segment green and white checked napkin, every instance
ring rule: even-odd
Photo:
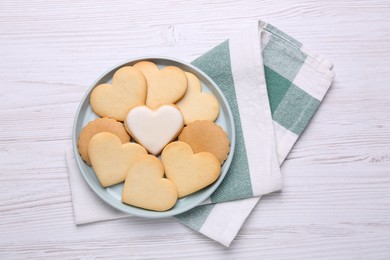
[[[303,48],[302,44],[271,25],[257,20],[252,25],[211,50],[192,62],[196,66],[210,76],[219,86],[228,100],[235,118],[236,130],[236,145],[234,157],[228,173],[221,185],[204,204],[176,217],[180,222],[228,247],[262,195],[282,189],[280,166],[298,138],[308,124],[334,79],[334,74],[331,70],[332,64],[320,56],[312,54]],[[72,150],[67,148],[67,159],[76,225],[99,221],[120,218],[128,216],[107,206],[96,197],[85,183],[77,167]]]

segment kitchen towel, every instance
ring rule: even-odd
[[[282,189],[282,181],[279,167],[296,141],[307,125],[317,109],[333,80],[332,64],[321,56],[312,54],[303,48],[302,44],[271,25],[258,20],[250,26],[201,56],[191,63],[211,77],[221,89],[230,104],[234,117],[236,128],[236,143],[233,161],[225,179],[217,190],[205,203],[175,218],[191,228],[225,245],[229,246],[244,222],[262,195]],[[66,155],[76,224],[81,224],[124,217],[128,216],[113,209],[101,202],[89,188],[79,172],[72,149],[68,147]]]

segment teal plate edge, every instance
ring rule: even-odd
[[[118,65],[110,69],[106,72],[90,86],[86,93],[83,97],[77,110],[74,122],[72,135],[73,151],[80,171],[89,186],[97,196],[113,208],[128,214],[140,217],[153,218],[165,218],[183,213],[199,205],[207,199],[218,187],[223,180],[227,173],[234,154],[235,140],[235,132],[234,119],[229,105],[224,95],[215,82],[203,72],[194,66],[186,62],[174,58],[164,57],[140,57],[129,60]],[[122,184],[116,185],[112,187],[105,188],[101,186],[92,168],[84,162],[78,152],[77,142],[79,134],[81,130],[87,122],[85,120],[90,121],[97,117],[90,114],[90,119],[87,118],[87,114],[92,112],[89,102],[90,95],[93,89],[99,85],[110,81],[115,71],[124,66],[130,66],[140,61],[150,61],[155,63],[160,66],[176,66],[197,76],[202,83],[202,92],[211,92],[216,98],[220,105],[220,114],[216,122],[219,125],[227,132],[230,142],[230,151],[227,159],[222,166],[221,173],[217,181],[205,188],[195,193],[180,199],[172,209],[162,212],[152,211],[128,205],[121,202],[118,191],[121,191]]]

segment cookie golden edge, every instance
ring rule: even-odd
[[[176,66],[166,66],[160,69],[154,62],[143,60],[144,61],[139,61],[132,66],[138,69],[144,76],[147,82],[148,86],[146,98],[145,105],[152,109],[162,105],[168,105],[177,103],[181,99],[182,99],[185,94],[187,90],[188,84],[188,80],[184,70]],[[157,89],[150,87],[150,81],[154,81],[155,77],[152,76],[148,73],[152,70],[152,73],[156,72],[158,73],[165,70],[176,71],[178,78],[176,76],[176,81],[184,85],[183,89],[177,90],[177,97],[171,100],[166,100],[162,102],[160,101],[156,101],[155,94],[151,95],[149,92],[152,88],[154,92]],[[160,92],[163,90],[157,90]],[[150,79],[151,76],[153,79]]]
[[[218,134],[222,139],[222,141],[226,144],[222,144],[221,143],[223,152],[216,154],[210,151],[206,150],[201,150],[203,151],[207,151],[212,153],[219,159],[221,166],[225,162],[229,155],[231,149],[231,145],[230,140],[227,133],[226,132],[223,128],[214,122],[213,122],[206,120],[197,120],[193,122],[192,122],[184,127],[181,132],[178,136],[178,140],[189,144],[194,151],[195,152],[199,152],[201,151],[196,151],[192,141],[189,141],[197,138],[196,134],[194,137],[194,128],[198,132],[207,131],[203,128],[202,131],[196,129],[200,127],[197,125],[202,125],[206,124],[211,125],[217,129],[218,129],[219,133]],[[192,131],[189,133],[187,132]]]
[[[200,120],[205,120],[214,122],[218,118],[220,111],[220,107],[219,103],[213,94],[209,93],[202,92],[202,84],[196,75],[190,72],[185,71],[188,83],[186,92],[180,100],[175,103],[179,108],[182,112],[184,119],[186,125],[195,121]],[[202,104],[190,104],[193,102],[194,96],[202,96],[203,100]],[[204,106],[204,102],[207,102],[209,108],[206,113],[205,111],[200,112],[197,108],[199,106]],[[191,87],[193,89],[191,92]]]
[[[130,136],[126,130],[124,124],[115,120],[115,119],[103,117],[104,118],[97,118],[89,122],[83,127],[81,131],[78,139],[77,144],[78,151],[81,157],[87,165],[91,166],[91,164],[88,153],[88,146],[90,141],[93,137],[95,135],[102,132],[109,132],[116,135],[124,143],[130,142],[131,140]],[[100,132],[99,129],[103,129]]]
[[[164,177],[165,173],[164,167],[162,163],[158,158],[153,155],[140,155],[136,158],[134,163],[129,167],[128,171],[122,192],[121,201],[125,204],[139,208],[153,211],[162,212],[167,211],[174,207],[178,199],[178,191],[176,186],[173,182],[168,179]],[[153,194],[140,202],[140,197],[146,194],[137,190],[133,189],[127,190],[131,184],[128,183],[132,181],[133,174],[140,174],[138,173],[134,173],[138,164],[142,164],[145,159],[149,161],[149,166],[155,167],[159,174],[156,178],[160,180],[160,185],[164,185],[166,192],[170,193],[168,199],[162,203],[157,203],[153,205],[144,205],[151,202],[151,200],[156,199],[156,194]],[[134,195],[129,193],[134,191],[141,194]],[[154,193],[150,191],[148,192]]]
[[[107,83],[100,84],[93,89],[89,98],[91,108],[94,113],[99,116],[102,117],[112,118],[118,121],[123,122],[129,110],[136,106],[146,104],[147,92],[147,81],[142,72],[133,66],[124,66],[117,69],[113,75],[111,84]],[[113,83],[117,74],[124,69],[131,69],[132,73],[139,74],[135,76],[141,81],[143,92],[143,96],[136,102],[137,103],[127,107],[122,113],[118,113],[118,111],[110,108],[111,112],[107,112],[101,105],[101,100],[98,93],[101,89],[105,88],[113,89],[111,88],[116,88]],[[104,107],[111,106],[106,104],[105,103]]]
[[[169,143],[162,152],[161,156],[161,160],[163,164],[165,170],[165,174],[166,178],[170,180],[177,186],[179,198],[182,198],[204,189],[216,182],[219,177],[221,173],[221,166],[219,160],[216,156],[209,152],[203,152],[195,153],[192,149],[190,145],[184,142],[178,141]],[[186,159],[197,160],[201,157],[203,158],[200,160],[208,160],[210,168],[207,170],[211,171],[206,173],[210,179],[204,181],[204,177],[200,177],[201,180],[199,180],[198,185],[194,185],[190,188],[188,188],[188,181],[185,179],[181,179],[180,181],[187,181],[187,184],[183,185],[178,183],[179,180],[175,177],[182,174],[179,172],[188,172],[188,165],[176,165],[175,169],[171,167],[172,159],[174,163],[184,153],[188,154],[191,157]],[[176,155],[169,154],[174,149],[178,149],[174,152],[179,153]],[[202,174],[203,172],[197,173],[194,174]]]
[[[107,132],[100,132],[93,136],[89,144],[88,151],[95,174],[100,184],[104,187],[108,187],[120,183],[124,181],[126,177],[126,173],[128,169],[137,156],[143,155],[147,155],[147,152],[145,148],[139,144],[130,142],[126,143],[122,143],[120,139],[114,134]],[[112,165],[108,165],[110,157],[99,158],[101,153],[106,153],[108,149],[113,147],[107,147],[107,145],[100,145],[105,142],[108,142],[109,145],[118,145],[119,153],[127,153],[127,156],[129,151],[125,151],[122,149],[131,149],[131,157],[127,157],[126,160],[120,161],[115,163],[122,163],[125,165],[125,169],[118,173],[118,169],[114,169],[119,166],[118,164]],[[108,168],[111,168],[109,175],[104,171]],[[102,146],[106,150],[99,150]],[[122,157],[122,154],[118,155]]]

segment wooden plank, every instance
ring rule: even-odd
[[[0,75],[3,81],[0,85],[0,206],[0,259],[135,258],[173,259],[192,258],[223,259],[260,258],[283,259],[289,258],[310,259],[387,259],[390,255],[390,98],[388,90],[390,79],[390,4],[386,1],[303,1],[288,3],[269,1],[159,1],[153,0],[138,2],[118,1],[109,3],[102,1],[55,1],[40,0],[31,2],[6,0],[0,3]],[[102,73],[118,63],[135,56],[156,55],[173,56],[189,61],[200,55],[258,18],[268,21],[303,42],[308,49],[313,49],[333,61],[337,76],[331,90],[311,123],[288,157],[282,169],[285,185],[283,191],[264,197],[249,218],[229,250],[183,226],[172,219],[152,220],[133,218],[110,221],[76,227],[73,223],[73,214],[64,153],[65,147],[70,143],[73,120],[79,102],[89,85]]]

